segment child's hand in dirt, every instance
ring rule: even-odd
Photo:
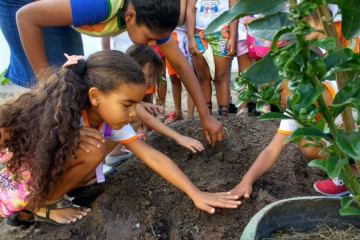
[[[90,152],[90,151],[88,147],[90,145],[100,148],[101,146],[105,141],[101,132],[96,129],[88,127],[81,127],[79,131],[80,133],[79,143],[80,142],[79,148],[86,152]]]
[[[188,149],[194,153],[200,152],[204,150],[204,147],[198,140],[185,136],[182,135],[176,139],[177,143],[182,146]]]
[[[244,180],[242,180],[237,186],[230,191],[232,194],[236,194],[239,198],[243,198],[242,197],[248,200],[251,194],[253,189],[252,184]]]
[[[240,197],[229,192],[212,193],[204,192],[199,191],[193,199],[194,203],[198,208],[207,212],[211,214],[215,214],[215,207],[226,208],[237,208],[240,204],[241,206],[241,201],[236,200]]]

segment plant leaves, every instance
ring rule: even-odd
[[[339,159],[335,156],[334,155],[330,155],[328,158],[328,160],[326,162],[326,167],[329,178],[334,179],[334,178],[339,177],[341,170],[348,162],[348,160],[347,158],[343,159]]]
[[[350,206],[350,205],[354,199],[353,197],[348,196],[344,196],[343,198],[342,196],[341,202],[341,206],[342,208],[346,208]]]
[[[324,160],[320,159],[316,159],[312,160],[312,161],[308,163],[308,166],[312,167],[316,167],[321,169],[325,171],[326,171],[326,162]]]
[[[283,27],[288,26],[294,26],[294,22],[288,19],[287,14],[287,13],[282,12],[278,12],[278,13],[271,15],[265,16],[264,18],[260,18],[256,20],[255,20],[249,24],[248,34],[251,36],[260,38],[272,41],[277,32]],[[291,34],[285,34],[280,37],[280,40],[289,40],[296,39],[296,36],[295,36]]]
[[[292,119],[291,117],[282,113],[274,112],[268,112],[270,113],[266,113],[260,116],[259,119],[260,121],[267,120],[277,120],[288,119]]]
[[[289,142],[299,138],[303,138],[305,137],[309,138],[320,139],[324,138],[325,139],[329,139],[329,137],[321,131],[314,127],[309,127],[303,128],[299,127],[286,139],[285,143],[289,143]]]
[[[343,152],[349,156],[355,159],[360,159],[360,132],[346,132],[342,130],[337,130],[336,133],[336,143]]]
[[[241,17],[253,14],[258,14],[269,15],[274,14],[280,10],[289,0],[274,0],[270,1],[266,0],[238,0],[238,2],[229,10],[222,13],[222,14],[209,24],[205,31],[206,34],[218,31],[223,27],[227,25],[232,21]]]
[[[301,108],[305,108],[313,104],[316,100],[322,93],[325,89],[325,87],[323,86],[319,86],[316,88],[315,89],[309,81],[301,81],[300,85],[298,86],[297,91],[300,95],[300,97],[301,101],[298,103],[293,105],[293,108],[297,110],[300,110]]]
[[[359,209],[352,207],[349,207],[345,208],[341,208],[339,211],[340,215],[344,216],[359,215],[360,215],[360,209]]]
[[[360,35],[360,4],[358,0],[338,0],[337,3],[340,9],[341,9],[342,19],[342,23],[341,25],[342,29],[342,33],[344,37],[344,39],[352,39]]]
[[[332,75],[336,72],[344,71],[348,69],[355,68],[351,70],[355,70],[354,71],[359,68],[360,62],[360,55],[353,52],[351,49],[347,48],[343,48],[332,52],[327,55],[324,59],[326,65],[327,71],[323,78],[324,79],[331,79],[331,75]],[[344,64],[344,63],[348,62],[349,60],[349,64]]]
[[[243,73],[242,77],[246,79],[246,80],[255,84],[261,84],[273,82],[282,81],[282,80],[279,75],[278,71],[273,62],[274,58],[270,53],[265,56],[261,61],[256,62],[253,66],[249,68]]]

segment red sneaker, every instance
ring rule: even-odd
[[[341,178],[337,178],[330,180],[332,179],[322,181],[318,181],[314,183],[314,189],[319,193],[328,196],[337,196],[339,197],[350,193]]]

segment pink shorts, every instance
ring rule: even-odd
[[[246,38],[245,40],[238,40],[236,43],[236,54],[237,58],[239,56],[245,55],[244,54],[248,53],[248,50]]]

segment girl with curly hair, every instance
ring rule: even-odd
[[[171,159],[149,146],[139,139],[129,124],[135,116],[136,105],[143,99],[146,90],[145,77],[139,65],[127,55],[117,51],[102,51],[93,54],[85,61],[72,58],[65,64],[66,68],[61,69],[46,80],[39,82],[36,89],[22,95],[14,101],[0,106],[0,147],[3,148],[0,158],[2,164],[1,177],[0,214],[5,217],[10,210],[6,208],[18,204],[17,212],[24,208],[33,211],[36,220],[49,222],[55,224],[68,224],[82,218],[90,210],[73,204],[70,199],[63,199],[66,193],[84,184],[94,177],[95,170],[111,148],[102,143],[100,147],[88,146],[90,152],[79,149],[80,139],[79,125],[99,129],[103,134],[110,129],[111,133],[108,139],[121,143],[146,163],[152,169],[188,195],[197,207],[210,213],[215,213],[215,207],[237,208],[240,204],[236,196],[227,192],[221,193],[208,193],[200,191],[185,175]]]

